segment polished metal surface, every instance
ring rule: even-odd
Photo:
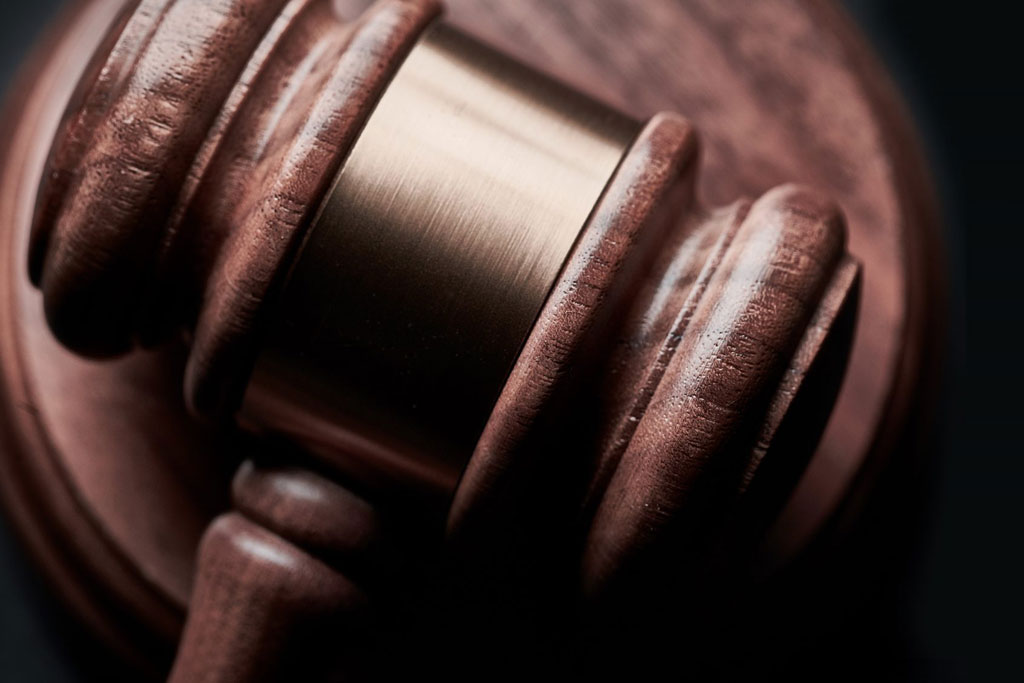
[[[578,235],[638,129],[638,124],[500,55],[445,24],[437,24],[417,45],[390,85],[346,161],[287,281],[266,348],[257,363],[243,409],[245,421],[285,432],[336,458],[339,465],[446,490],[453,489],[517,356]]]

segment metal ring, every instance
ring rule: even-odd
[[[350,469],[380,472],[445,491],[453,489],[540,310],[580,232],[639,128],[639,124],[521,65],[443,23],[431,27],[395,76],[348,157],[288,278],[265,347],[258,360],[243,406],[243,420],[290,434]]]

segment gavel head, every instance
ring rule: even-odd
[[[333,469],[374,485],[431,491],[450,505],[449,533],[475,539],[510,526],[525,500],[548,501],[583,530],[584,582],[597,593],[629,563],[678,532],[679,520],[719,520],[741,507],[760,525],[784,499],[817,441],[839,384],[855,315],[858,268],[846,254],[843,220],[834,204],[809,190],[788,185],[723,208],[705,208],[695,199],[696,133],[684,117],[663,113],[642,124],[517,63],[445,23],[431,0],[382,0],[353,24],[340,20],[329,1],[233,0],[208,4],[167,0],[140,3],[122,13],[85,71],[58,130],[39,195],[29,254],[31,276],[43,293],[47,321],[62,343],[84,354],[107,357],[184,332],[190,340],[185,395],[195,413],[291,436]]]
[[[180,643],[177,681],[216,665],[243,680],[324,622],[347,622],[418,664],[421,654],[490,666],[520,652],[528,669],[553,642],[579,641],[634,665],[657,655],[728,661],[741,642],[754,664],[847,614],[906,539],[893,521],[912,508],[913,456],[930,377],[937,289],[928,183],[893,94],[844,19],[821,3],[769,0],[753,14],[744,3],[606,0],[575,2],[453,0],[450,21],[428,0],[361,0],[82,0],[41,44],[6,109],[0,146],[0,258],[12,268],[0,269],[0,494],[47,574],[95,630],[160,668]],[[321,654],[333,659],[342,637],[331,627]]]

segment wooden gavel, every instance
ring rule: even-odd
[[[667,112],[641,122],[504,55],[444,19],[435,0],[381,0],[352,22],[325,0],[143,0],[122,3],[80,76],[53,137],[27,240],[29,271],[54,336],[75,353],[105,358],[186,338],[185,399],[192,412],[210,422],[240,424],[260,444],[233,477],[231,510],[214,520],[201,543],[188,617],[170,679],[180,682],[272,680],[338,666],[359,674],[367,652],[427,652],[452,637],[487,662],[515,652],[597,651],[596,643],[639,644],[636,620],[692,599],[696,578],[746,565],[775,525],[814,453],[841,388],[858,316],[860,265],[847,251],[846,227],[838,205],[818,191],[790,184],[716,209],[697,199],[697,132],[683,116]],[[435,621],[409,611],[433,613],[443,637],[379,619]],[[393,642],[370,646],[376,632]]]

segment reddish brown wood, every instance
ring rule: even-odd
[[[113,50],[113,63],[97,72],[96,99],[110,99],[102,115],[96,116],[94,98],[85,97],[83,115],[70,115],[65,136],[71,149],[65,151],[60,141],[53,150],[56,163],[70,161],[74,176],[65,193],[54,196],[45,188],[42,199],[47,215],[59,204],[51,223],[37,222],[36,244],[46,243],[45,260],[36,260],[49,323],[63,343],[83,353],[104,354],[123,352],[130,347],[135,311],[149,269],[148,255],[159,242],[163,220],[224,100],[285,1],[271,2],[155,2],[142,4],[124,28],[124,42],[133,42],[136,32],[146,35],[137,52]],[[106,73],[125,74],[108,91]],[[58,167],[50,172],[62,179],[72,173],[70,168]],[[177,55],[178,63],[168,69],[168,55]]]
[[[360,654],[354,636],[344,640],[335,623],[348,620],[349,630],[361,622],[357,615],[365,600],[360,591],[341,574],[284,539],[234,512],[216,519],[206,533],[199,550],[196,583],[179,652],[169,678],[170,682],[277,681],[295,677],[310,680],[325,674],[335,662],[324,662],[324,653],[330,653],[347,665]]]
[[[684,542],[676,528],[682,519],[692,526],[701,516],[721,514],[723,501],[732,499],[746,473],[756,471],[749,453],[764,427],[750,417],[764,412],[826,292],[838,277],[839,305],[850,295],[850,274],[839,269],[844,254],[845,230],[837,207],[804,190],[788,187],[770,192],[724,227],[719,251],[709,259],[707,281],[694,289],[657,360],[657,378],[642,408],[626,418],[632,433],[616,440],[627,444],[614,459],[618,461],[596,510],[584,557],[584,577],[588,592],[607,591],[629,565],[658,546]],[[802,458],[797,451],[785,457]]]
[[[232,459],[230,443],[187,417],[178,395],[181,350],[169,349],[103,365],[86,362],[63,350],[46,330],[40,299],[29,291],[24,264],[35,183],[28,176],[40,177],[47,152],[39,140],[53,135],[83,64],[121,4],[109,2],[78,6],[55,25],[52,46],[41,50],[17,85],[8,112],[18,112],[22,124],[3,140],[2,247],[4,277],[0,278],[0,362],[3,368],[0,408],[0,480],[7,509],[56,590],[95,631],[144,671],[158,672],[170,661],[190,588],[195,544],[211,517],[227,505],[225,461]]]
[[[384,2],[348,26],[324,2],[252,3],[247,0],[213,5],[185,0],[153,8],[142,2],[128,21],[113,27],[111,65],[88,68],[72,107],[52,151],[50,172],[56,188],[43,187],[41,219],[35,224],[29,265],[39,272],[49,326],[63,343],[79,352],[101,354],[121,352],[139,329],[175,329],[166,316],[182,309],[154,302],[148,291],[200,285],[202,303],[186,372],[186,393],[193,407],[209,415],[240,397],[253,346],[251,336],[273,282],[279,278],[346,153],[387,81],[438,7],[430,2]],[[275,479],[285,504],[255,487],[254,475],[243,469],[238,485],[242,508],[285,538],[231,515],[212,525],[202,546],[190,613],[172,680],[251,680],[259,673],[271,680],[280,677],[287,645],[301,626],[340,611],[352,591],[347,580],[291,543],[292,534],[334,557],[345,552],[346,543],[330,547],[333,517],[302,516],[302,495],[318,493],[348,513],[342,494],[305,482],[301,488],[282,475]],[[237,183],[233,173],[205,175],[220,163],[239,164],[238,151],[264,185],[258,189],[250,183],[231,192],[219,182]],[[206,235],[206,223],[193,223],[189,200],[217,196],[212,238]],[[184,263],[210,264],[197,282],[160,263],[162,255],[176,252]],[[201,232],[199,255],[183,248],[175,238]],[[295,83],[307,99],[281,100],[281,89]],[[149,34],[139,51],[120,50],[140,32]],[[129,73],[124,82],[109,86],[104,79],[110,74]],[[150,283],[152,259],[167,282]],[[312,522],[325,530],[318,538],[305,535]],[[373,533],[359,524],[355,519],[357,536]],[[288,105],[287,116],[251,112],[274,112]],[[99,115],[96,100],[111,100]],[[288,513],[288,496],[297,499]]]
[[[773,535],[773,554],[791,557],[840,509],[860,472],[884,468],[908,416],[914,412],[919,382],[932,372],[934,356],[926,339],[942,324],[936,209],[914,132],[889,81],[861,36],[836,4],[825,0],[750,4],[710,0],[653,2],[640,9],[627,2],[553,4],[540,0],[498,4],[469,0],[448,3],[455,21],[529,63],[548,69],[640,118],[665,109],[684,113],[699,132],[704,151],[697,196],[708,206],[725,205],[739,197],[757,197],[779,183],[800,182],[823,191],[842,207],[848,223],[850,252],[864,265],[863,295],[849,373],[819,450]],[[351,0],[346,6],[362,7],[364,0]]]
[[[492,603],[446,606],[439,633],[471,615],[501,620],[500,604],[528,596],[507,629],[557,627],[582,583],[588,595],[686,592],[687,582],[662,590],[665,571],[720,528],[737,505],[755,510],[716,538],[762,537],[766,520],[785,502],[824,425],[839,381],[855,307],[856,267],[843,254],[839,214],[815,192],[787,189],[719,211],[704,207],[762,194],[783,181],[807,181],[836,199],[848,218],[851,251],[864,265],[864,294],[849,373],[818,453],[769,536],[768,557],[796,556],[845,499],[856,474],[884,464],[924,370],[929,277],[928,189],[884,80],[842,18],[824,3],[647,3],[487,3],[459,0],[451,7],[457,21],[546,70],[555,70],[639,116],[674,108],[697,122],[707,152],[696,182],[692,125],[674,116],[655,119],[613,181],[537,324],[467,470],[449,518],[450,580],[472,576]],[[246,3],[144,2],[138,12],[117,14],[132,3],[99,0],[83,5],[60,30],[25,82],[9,116],[19,124],[3,152],[0,256],[17,265],[30,250],[52,325],[66,342],[91,353],[109,353],[195,326],[187,379],[192,406],[209,415],[231,410],[241,388],[263,306],[380,90],[436,8],[429,2],[383,2],[351,30],[332,11],[366,3],[296,0],[246,7]],[[191,588],[192,550],[202,525],[225,505],[223,480],[237,450],[189,424],[171,386],[183,363],[178,349],[103,365],[77,360],[52,343],[39,314],[40,305],[19,264],[0,280],[4,496],[43,565],[82,615],[134,656],[160,667]],[[245,468],[235,477],[235,511],[207,532],[175,680],[247,680],[285,665],[301,626],[325,618],[333,635],[366,621],[349,577],[381,574],[377,512],[343,488],[303,470]],[[30,246],[28,230],[47,149],[55,145]],[[516,634],[489,643],[501,652],[515,648]],[[99,61],[84,62],[99,42]],[[653,571],[651,558],[672,560]]]
[[[253,354],[251,337],[264,301],[298,242],[379,94],[423,28],[439,11],[434,2],[382,2],[351,26],[333,12],[330,3],[242,0],[212,4],[198,1],[143,2],[120,30],[107,64],[89,68],[80,87],[81,113],[69,116],[58,136],[49,173],[55,184],[44,188],[31,251],[32,269],[38,276],[51,329],[64,344],[82,353],[102,355],[126,351],[141,328],[154,343],[153,331],[192,321],[166,319],[181,308],[147,296],[151,287],[163,292],[192,286],[203,303],[186,377],[188,402],[200,413],[216,415],[236,407]],[[161,262],[161,255],[176,254],[191,268],[197,262],[211,268],[193,280]],[[175,244],[201,231],[198,255]],[[212,199],[216,210],[191,208],[193,200]],[[134,48],[139,33],[146,35],[143,46]],[[109,74],[126,76],[108,85]],[[213,220],[195,221],[196,212]],[[240,184],[239,166],[248,173]],[[166,278],[152,283],[153,272]],[[254,192],[252,177],[262,179]]]
[[[335,176],[346,154],[382,90],[426,25],[439,13],[436,0],[394,0],[377,4],[351,26],[345,26],[338,17],[335,32],[344,39],[335,63],[324,59],[330,69],[322,83],[312,78],[311,91],[312,107],[295,130],[275,129],[273,140],[284,148],[265,150],[266,167],[261,163],[253,171],[264,180],[255,190],[250,179],[241,195],[245,198],[236,216],[239,221],[223,247],[207,285],[185,380],[187,400],[194,410],[204,414],[228,414],[238,407],[255,352],[252,334],[274,282],[280,278]]]
[[[370,504],[334,482],[303,469],[246,462],[241,466],[232,484],[233,500],[238,512],[226,513],[213,522],[200,544],[196,579],[185,629],[170,681],[272,681],[287,678],[311,679],[333,675],[364,673],[368,594],[348,577],[357,576],[373,585],[395,560],[384,544],[384,523]]]
[[[692,199],[696,142],[691,125],[679,116],[661,115],[649,124],[622,164],[571,256],[518,360],[462,478],[449,513],[449,533],[457,539],[473,526],[479,534],[492,535],[500,517],[514,515],[538,470],[546,467],[539,446],[549,435],[549,417],[577,386],[581,355],[600,353],[610,329],[650,268],[653,252],[659,249]]]
[[[366,501],[330,480],[304,469],[284,467],[258,467],[250,461],[243,464],[234,478],[232,487],[234,504],[239,511],[259,524],[318,556],[351,565],[363,565],[360,575],[383,568],[387,554],[381,543],[382,523],[376,510]]]

